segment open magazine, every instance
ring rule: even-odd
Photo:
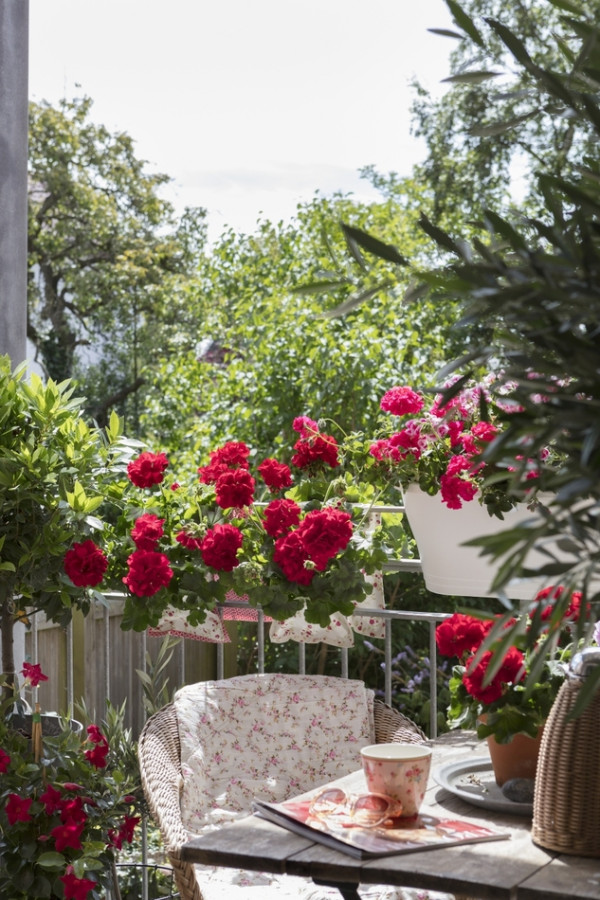
[[[437,817],[428,813],[425,809],[417,816],[410,818],[392,818],[375,827],[365,827],[355,824],[341,824],[337,816],[311,816],[311,798],[303,796],[280,803],[273,803],[257,800],[253,803],[254,811],[260,816],[303,836],[358,858],[396,854],[476,842],[505,839],[511,836],[462,819]]]

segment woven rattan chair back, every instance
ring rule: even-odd
[[[178,724],[175,707],[170,703],[148,719],[139,738],[138,751],[142,784],[152,817],[159,827],[174,873],[175,880],[182,900],[203,900],[202,892],[195,875],[194,866],[181,860],[180,848],[187,840],[187,835],[181,820],[180,797],[183,785],[180,761],[180,748]],[[374,729],[377,743],[400,742],[421,743],[427,740],[426,736],[417,725],[408,718],[379,700],[374,701]]]

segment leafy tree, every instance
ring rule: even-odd
[[[473,218],[491,204],[500,212],[516,200],[521,208],[525,202],[538,209],[543,201],[536,184],[539,173],[567,175],[583,154],[592,149],[597,136],[587,120],[571,117],[560,91],[548,92],[547,78],[563,79],[577,62],[577,32],[570,27],[571,13],[582,10],[589,23],[600,13],[598,0],[583,4],[569,0],[559,4],[546,0],[466,0],[460,4],[446,0],[457,29],[440,29],[438,33],[458,42],[451,56],[451,73],[446,80],[455,87],[435,101],[416,81],[416,97],[413,107],[415,134],[426,139],[427,159],[416,171],[435,191],[434,220],[445,227],[453,227],[449,218],[458,206]],[[502,22],[502,28],[519,37],[521,48],[514,56],[513,47],[498,30],[488,28],[489,20]]]
[[[266,455],[291,446],[291,422],[297,414],[334,419],[344,430],[374,427],[380,396],[394,382],[426,379],[447,357],[447,329],[451,306],[412,301],[408,293],[412,272],[400,254],[389,247],[389,259],[379,260],[354,241],[355,229],[377,229],[379,249],[390,235],[401,233],[404,251],[425,259],[432,246],[418,236],[419,207],[427,202],[418,186],[406,181],[380,202],[364,205],[342,196],[319,197],[299,207],[295,220],[287,225],[261,222],[252,236],[226,233],[201,263],[196,281],[189,283],[178,311],[179,328],[173,329],[154,390],[149,393],[144,423],[156,444],[174,447],[197,458],[227,439],[244,440]],[[345,317],[338,312],[364,298],[370,300]],[[405,297],[400,326],[397,300]]]
[[[29,198],[29,311],[28,334],[37,349],[38,359],[49,376],[59,381],[77,374],[86,393],[89,409],[103,425],[112,406],[130,413],[125,400],[144,384],[143,368],[156,344],[162,327],[170,324],[170,297],[193,268],[205,238],[203,210],[188,210],[178,223],[171,206],[158,195],[168,176],[148,173],[145,162],[136,158],[133,140],[125,133],[112,134],[90,120],[91,102],[90,98],[62,102],[55,108],[48,103],[30,104]]]

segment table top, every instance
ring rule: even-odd
[[[430,778],[424,805],[431,814],[447,817],[449,813],[487,827],[510,834],[510,839],[423,850],[373,859],[357,859],[296,834],[256,816],[251,816],[195,839],[182,846],[182,858],[189,862],[311,877],[317,881],[352,884],[388,884],[450,892],[481,900],[563,900],[600,900],[600,860],[566,855],[544,850],[531,841],[529,818],[471,805]],[[454,732],[443,736],[434,743],[432,769],[467,758],[485,756],[488,748],[470,733]],[[365,790],[362,771],[342,778],[339,783],[350,790]]]

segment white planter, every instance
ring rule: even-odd
[[[460,510],[449,509],[442,501],[440,494],[429,496],[413,483],[404,492],[405,511],[418,547],[426,587],[434,593],[470,597],[485,597],[498,596],[490,588],[499,564],[488,557],[480,557],[481,548],[462,546],[466,541],[513,528],[528,519],[535,518],[535,512],[520,504],[505,515],[503,520],[489,515],[486,507],[481,505],[477,498],[464,504]],[[528,579],[515,579],[502,589],[510,599],[531,600],[537,592],[553,582],[549,575]],[[525,561],[528,567],[545,564],[549,561],[547,556],[532,550]]]

